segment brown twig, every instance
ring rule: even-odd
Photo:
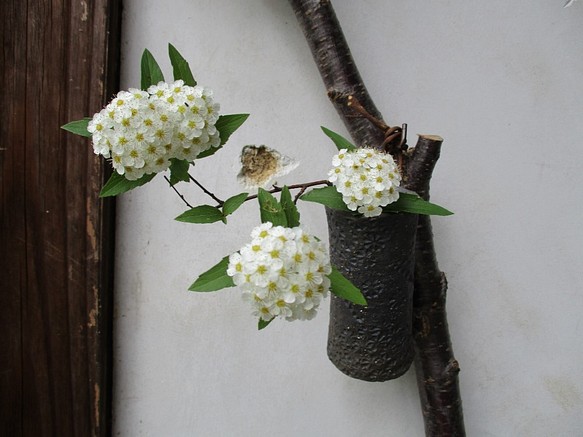
[[[188,207],[192,209],[193,207],[186,199],[177,189],[171,182],[170,179],[166,176],[164,176],[164,178],[168,183],[169,185],[180,198]]]
[[[307,188],[318,185],[332,185],[328,180],[319,180],[317,181],[313,181],[311,182],[288,185],[287,188],[292,189],[300,189],[300,192],[296,195],[294,199],[294,203],[296,203],[300,196],[304,193]],[[274,187],[270,190],[267,191],[271,194],[283,191],[283,187],[273,186]],[[257,198],[257,195],[250,195],[244,200],[247,201]]]
[[[218,203],[218,206],[221,207],[224,203],[224,201],[220,199],[207,189],[192,176],[189,173],[189,179],[194,182],[197,186],[201,188],[203,192],[209,196]]]
[[[365,118],[384,133],[384,139],[381,145],[381,148],[395,157],[399,162],[399,166],[402,171],[402,153],[407,150],[406,141],[406,123],[402,127],[396,126],[392,127],[386,124],[383,120],[376,117],[369,113],[356,97],[351,95],[347,97],[347,106],[353,109],[360,116]]]
[[[308,188],[319,185],[332,185],[328,180],[317,180],[317,181],[288,185],[288,189],[301,189],[294,198],[294,203],[296,203],[299,198],[306,190]],[[189,179],[202,189],[204,193],[208,195],[218,203],[217,207],[221,207],[224,203],[224,202],[207,189],[199,182],[194,177],[189,174]],[[193,207],[171,182],[167,176],[163,176],[173,190],[188,207],[192,209]],[[272,194],[283,191],[283,187],[276,186],[274,185],[272,189],[267,191]],[[257,198],[257,195],[250,195],[244,200],[247,201]]]
[[[360,114],[360,115],[368,120],[376,126],[376,127],[384,132],[390,129],[390,127],[383,120],[376,117],[369,113],[366,109],[354,95],[348,95],[346,105],[354,110]]]

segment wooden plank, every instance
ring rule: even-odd
[[[93,154],[88,141],[60,130],[61,124],[97,112],[117,87],[117,62],[119,50],[119,1],[103,0],[81,2],[66,0],[41,0],[25,3],[15,0],[4,0],[0,8],[3,23],[2,92],[0,143],[1,246],[0,265],[3,273],[0,314],[3,350],[0,355],[0,435],[38,436],[43,435],[74,436],[107,435],[110,430],[111,384],[111,277],[113,257],[113,203],[95,200],[107,172],[105,164]]]
[[[26,26],[26,10],[11,2],[1,3],[0,12],[2,23],[3,51],[0,57],[0,72],[2,72],[2,105],[0,105],[0,173],[0,243],[2,251],[0,255],[0,270],[2,277],[0,284],[0,330],[2,337],[0,352],[0,428],[0,435],[22,435],[22,391],[20,386],[22,381],[21,312],[21,285],[26,281],[26,265],[25,248],[26,234],[24,218],[21,212],[25,209],[23,182],[25,166],[24,139],[21,134],[24,130],[24,105],[21,98],[25,91],[25,83],[21,78],[16,66],[24,64],[26,49],[24,45],[25,39],[11,36],[11,31]],[[9,40],[13,40],[13,44],[5,44]]]

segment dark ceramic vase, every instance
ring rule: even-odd
[[[412,334],[412,306],[414,263],[414,246],[418,215],[402,213],[385,213],[375,218],[366,218],[359,215],[327,208],[331,261],[336,268],[359,288],[367,300],[368,306],[359,306],[332,295],[328,341],[328,355],[333,364],[346,375],[366,381],[385,381],[399,377],[407,371],[411,364],[414,355]]]

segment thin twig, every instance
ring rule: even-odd
[[[319,180],[317,181],[290,185],[286,186],[290,189],[300,189],[300,191],[294,200],[294,204],[296,202],[300,195],[304,193],[307,188],[318,185],[331,185],[328,180]],[[271,190],[267,190],[271,194],[283,191],[283,187],[274,186]],[[250,195],[244,200],[247,201],[257,198],[257,195]]]
[[[188,174],[191,181],[192,181],[198,186],[202,189],[203,192],[209,196],[219,204],[219,207],[223,205],[224,201],[215,196],[213,193],[208,190],[192,176]]]
[[[403,124],[402,127],[396,126],[391,127],[382,120],[369,113],[366,109],[355,96],[349,95],[347,98],[347,106],[353,109],[360,116],[365,118],[384,133],[385,138],[381,146],[381,148],[395,157],[398,161],[400,170],[402,171],[402,154],[406,149],[406,124]]]
[[[360,102],[354,95],[349,95],[347,98],[347,106],[353,109],[376,126],[378,128],[384,132],[390,129],[390,127],[383,120],[376,117],[371,114]]]
[[[169,178],[166,176],[164,176],[164,178],[168,183],[170,186],[174,191],[187,206],[192,209],[193,207],[193,206],[189,204],[189,203],[185,198],[176,188],[171,182]]]

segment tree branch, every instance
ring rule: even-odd
[[[427,436],[465,436],[463,416],[458,374],[460,369],[459,364],[454,357],[447,321],[446,308],[447,281],[444,273],[439,270],[434,247],[431,220],[429,216],[419,216],[415,248],[415,270],[413,312],[413,328],[416,352],[415,363],[418,387]],[[406,178],[406,188],[415,191],[426,200],[429,200],[430,182],[432,173],[439,156],[443,139],[437,136],[420,136],[408,166]]]
[[[423,215],[419,220],[416,242],[416,261],[414,307],[414,335],[416,346],[416,371],[427,436],[465,436],[458,379],[459,365],[453,356],[445,311],[446,279],[438,268],[435,253],[430,219]],[[384,123],[364,85],[353,60],[339,24],[329,0],[289,0],[307,40],[331,100],[356,144],[381,148],[387,134],[379,127]],[[421,136],[416,147],[405,160],[404,183],[405,187],[417,192],[424,198],[429,198],[429,181],[439,155],[442,138],[434,136]],[[355,117],[355,112],[347,105],[349,96],[354,96],[366,111],[381,123],[374,123],[370,117]]]
[[[331,100],[350,134],[358,146],[380,147],[384,139],[383,133],[368,120],[362,117],[354,117],[355,112],[347,106],[347,100],[349,96],[354,95],[368,112],[381,121],[382,117],[367,91],[352,57],[330,1],[302,0],[289,0],[292,6],[302,29]]]

